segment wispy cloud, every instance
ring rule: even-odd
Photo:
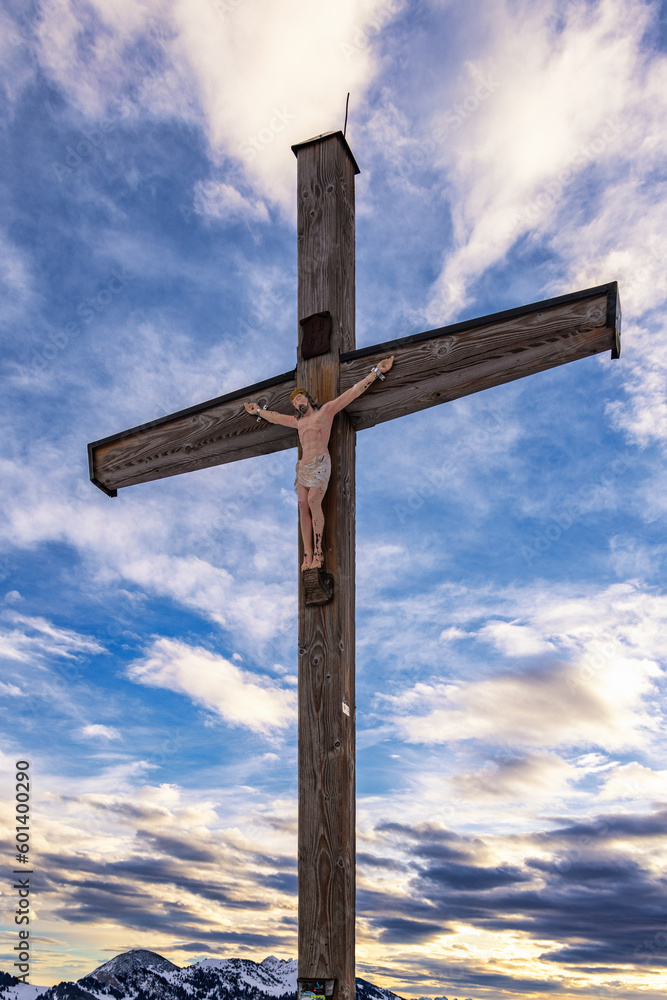
[[[467,66],[471,94],[486,70],[499,84],[491,99],[483,102],[435,152],[433,163],[444,172],[453,213],[455,247],[436,282],[428,314],[433,323],[453,318],[468,303],[474,281],[487,268],[500,263],[514,242],[523,236],[548,242],[564,259],[568,281],[584,286],[620,277],[618,242],[619,225],[637,234],[631,240],[633,259],[625,251],[630,270],[637,269],[648,245],[662,244],[662,199],[648,193],[653,208],[640,214],[652,221],[639,232],[634,208],[626,215],[644,176],[648,178],[654,168],[661,132],[658,123],[664,113],[663,56],[646,50],[644,40],[656,16],[652,5],[637,1],[603,0],[591,7],[569,4],[549,18],[544,6],[497,4],[493,11],[494,30],[482,44],[483,56]],[[602,207],[596,204],[593,219],[584,198],[597,179],[605,184]],[[626,151],[629,142],[635,148],[632,176],[627,176]],[[434,127],[447,128],[446,114],[434,113]],[[552,285],[555,292],[567,288],[562,278]]]
[[[35,657],[41,660],[54,656],[71,659],[82,653],[103,653],[104,648],[97,639],[77,633],[70,629],[57,626],[41,617],[9,613],[8,618],[14,627],[0,629],[0,650],[8,659],[23,663],[34,662]]]

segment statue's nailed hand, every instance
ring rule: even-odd
[[[245,408],[248,413],[253,415],[257,413],[259,409],[259,405],[256,403],[247,403],[247,402],[243,404]]]
[[[390,370],[393,364],[394,356],[392,356],[379,362],[377,366],[380,371],[384,374]]]

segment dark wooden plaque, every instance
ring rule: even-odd
[[[331,314],[327,311],[312,314],[299,322],[302,332],[301,357],[306,360],[329,352],[332,321]]]

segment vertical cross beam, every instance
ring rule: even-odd
[[[355,574],[355,433],[344,411],[335,418],[329,446],[333,469],[324,504],[325,525],[324,540],[325,568],[335,577],[333,602],[319,606],[306,605],[302,580],[299,593],[299,754],[298,859],[299,926],[298,969],[299,979],[336,980],[334,1000],[355,1000],[355,638],[354,615]],[[321,402],[340,394],[339,353],[355,349],[354,223],[354,177],[359,171],[342,133],[330,133],[293,147],[298,163],[297,189],[299,346],[297,360],[297,382]],[[329,349],[315,357],[303,358],[303,320],[322,311],[332,314]],[[299,566],[304,556],[300,539]]]

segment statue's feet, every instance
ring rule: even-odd
[[[310,563],[310,568],[322,568],[324,564],[323,554],[319,553],[315,553]]]
[[[302,572],[309,569],[312,568],[312,555],[305,552],[301,568]]]

